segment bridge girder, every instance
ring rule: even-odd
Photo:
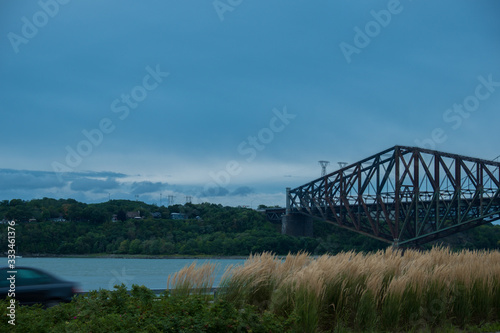
[[[500,219],[500,162],[491,161],[414,147],[396,146],[340,169],[294,189],[287,189],[287,213],[298,213],[314,217],[344,228],[397,245],[410,244],[421,244]]]

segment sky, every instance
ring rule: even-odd
[[[119,0],[44,0],[0,2],[0,200],[50,198],[70,198],[89,203],[118,199],[138,200],[153,204],[213,202],[232,206],[285,205],[285,187],[294,188],[321,176],[320,160],[330,161],[327,172],[336,171],[339,162],[355,162],[396,145],[416,146],[487,159],[499,157],[500,89],[500,2],[495,0],[307,1],[219,0],[199,1]]]

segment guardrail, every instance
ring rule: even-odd
[[[175,290],[177,289],[149,289],[155,293],[155,295],[159,295],[165,292],[165,291],[169,291],[170,292]],[[105,290],[112,291],[114,291],[113,290],[101,288],[102,289],[87,291],[85,291],[78,292],[75,294],[80,295],[86,295],[93,291]],[[210,288],[210,291],[206,293],[208,294],[212,294],[215,296],[217,292],[220,288],[218,287],[212,287],[214,288]],[[128,294],[130,294],[131,290],[127,290]],[[195,290],[197,289],[193,289],[191,290]]]

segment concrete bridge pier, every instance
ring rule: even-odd
[[[302,236],[309,237],[313,237],[313,219],[312,217],[296,213],[292,213],[290,207],[290,188],[286,188],[286,213],[282,217],[282,234],[301,237]]]
[[[307,216],[300,214],[287,214],[282,217],[282,234],[293,236],[298,236],[313,237],[313,221],[312,217]]]

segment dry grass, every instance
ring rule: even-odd
[[[346,327],[359,331],[379,329],[393,331],[424,329],[452,324],[462,327],[466,325],[500,320],[500,251],[469,251],[453,252],[446,248],[435,248],[426,252],[407,250],[404,254],[390,249],[370,254],[347,252],[333,256],[325,255],[314,259],[305,253],[279,258],[270,252],[250,256],[244,265],[230,268],[224,274],[220,296],[238,306],[244,303],[257,306],[263,311],[270,311],[286,317],[295,316],[297,320],[297,332],[314,332],[320,330],[334,330]],[[172,287],[205,287],[203,280],[208,278],[209,268],[201,268],[199,273],[192,264],[175,275],[172,280]]]
[[[206,263],[199,267],[196,267],[197,262],[193,262],[192,264],[183,268],[179,271],[173,274],[168,276],[167,285],[167,289],[170,289],[171,295],[180,295],[199,294],[201,295],[206,294],[213,288],[214,278],[214,273],[218,265]]]

